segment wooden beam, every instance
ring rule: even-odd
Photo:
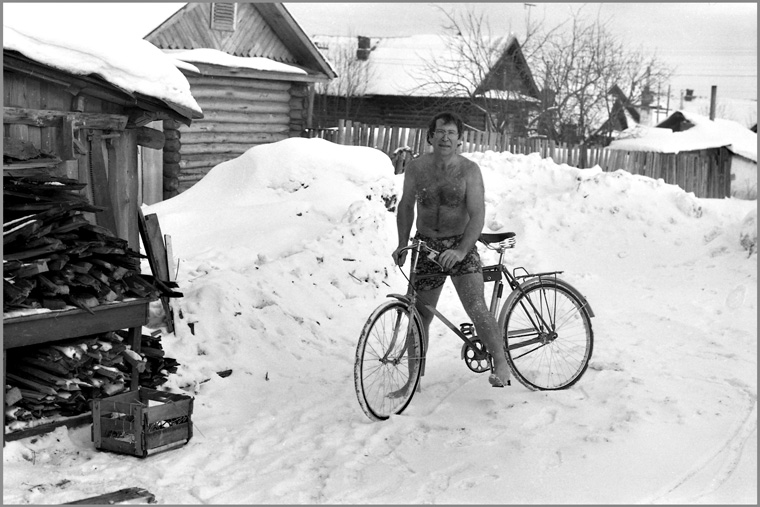
[[[115,233],[120,237],[128,241],[130,248],[139,251],[139,232],[135,217],[140,205],[138,201],[139,189],[137,146],[137,133],[135,129],[127,129],[120,138],[111,140],[108,145],[108,189],[113,207],[116,229]]]
[[[83,426],[92,422],[92,413],[88,412],[83,414],[52,422],[39,425],[29,428],[14,431],[4,434],[4,442],[14,441],[51,432],[57,428],[63,426],[70,428]]]
[[[74,128],[74,120],[73,115],[67,115],[61,118],[61,144],[60,155],[63,160],[72,160],[76,159],[74,141],[75,137]]]
[[[109,190],[109,182],[106,159],[106,154],[103,149],[101,135],[100,131],[93,131],[91,135],[90,154],[90,161],[89,174],[90,178],[89,185],[91,189],[93,198],[93,204],[103,208],[101,212],[96,214],[96,220],[97,224],[106,228],[116,235],[125,239],[117,228],[115,213],[115,208]],[[122,170],[117,169],[112,171],[113,175],[118,175]]]
[[[87,128],[103,130],[124,130],[127,124],[128,116],[112,114],[90,113],[35,109],[12,107],[4,107],[3,124],[21,124],[39,127],[60,127],[62,119],[71,119],[75,129]]]
[[[138,109],[134,109],[129,113],[129,117],[126,128],[137,128],[145,126],[154,121],[173,120],[177,117],[164,112],[156,111],[149,111]],[[187,126],[189,122],[182,122]]]
[[[123,489],[110,493],[67,503],[66,504],[76,505],[77,504],[83,505],[87,504],[92,505],[108,505],[126,503],[137,503],[136,500],[143,500],[139,503],[156,503],[155,496],[147,490],[140,488],[134,487]]]
[[[137,129],[137,145],[153,149],[159,150],[163,149],[165,142],[165,136],[162,131],[143,126],[138,128]]]

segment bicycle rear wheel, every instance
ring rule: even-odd
[[[410,311],[409,306],[403,302],[394,300],[381,304],[369,317],[361,333],[356,351],[354,374],[355,388],[360,407],[371,420],[387,420],[391,415],[403,412],[411,401],[419,381],[423,356],[422,333],[422,326],[416,315]]]
[[[569,289],[551,280],[534,280],[522,286],[522,292],[515,291],[505,304],[503,326],[508,361],[517,379],[528,388],[534,390],[558,390],[568,388],[577,382],[586,370],[593,351],[593,334],[590,317],[583,304]]]

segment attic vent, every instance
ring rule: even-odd
[[[237,3],[212,3],[210,28],[215,30],[232,31],[236,30],[236,13]]]

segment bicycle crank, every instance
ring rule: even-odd
[[[491,357],[486,351],[483,342],[478,339],[472,339],[471,341],[475,347],[471,347],[468,343],[464,343],[462,347],[461,356],[470,370],[477,373],[482,373],[487,371],[491,371]]]

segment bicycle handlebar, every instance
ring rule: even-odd
[[[484,233],[479,236],[478,241],[479,241],[489,248],[498,250],[503,249],[514,248],[516,244],[515,233],[511,232],[499,233],[492,234],[488,233]],[[411,250],[417,247],[417,245],[421,245],[421,247],[426,249],[435,256],[439,255],[441,253],[428,246],[426,242],[422,240],[414,240],[411,245],[401,248],[398,252],[399,254],[408,250]],[[499,243],[496,247],[490,246],[495,243]]]

